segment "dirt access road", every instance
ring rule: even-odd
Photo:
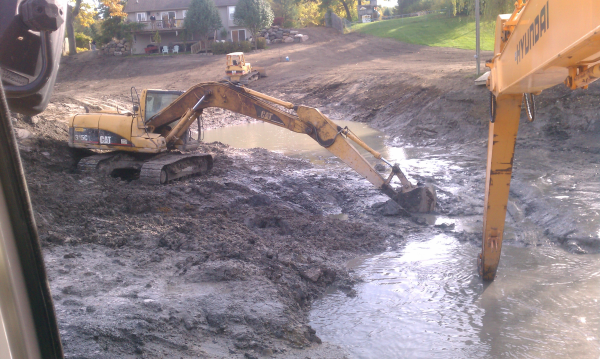
[[[240,150],[215,142],[200,149],[214,154],[216,167],[206,176],[162,187],[80,174],[74,170],[77,158],[67,149],[66,117],[84,110],[83,103],[110,103],[130,107],[130,87],[184,90],[199,82],[220,80],[224,70],[223,56],[170,56],[106,58],[86,53],[62,61],[55,92],[48,109],[32,121],[17,119],[21,148],[66,354],[70,358],[259,358],[338,358],[349,356],[343,349],[323,342],[306,321],[311,302],[329,288],[339,288],[352,297],[357,279],[343,264],[356,255],[399,247],[407,237],[448,233],[469,245],[479,245],[480,232],[457,231],[453,227],[428,225],[422,217],[399,217],[379,193],[352,171],[318,167],[305,160],[293,159],[261,149]],[[285,44],[247,55],[249,62],[268,67],[269,77],[253,83],[250,87],[291,102],[315,106],[332,118],[366,122],[390,135],[393,144],[431,148],[461,164],[448,169],[448,177],[414,177],[438,186],[440,214],[457,218],[482,215],[487,125],[487,92],[472,85],[474,64],[472,51],[424,47],[354,34],[342,36],[329,29],[302,29],[311,39],[303,44]],[[572,93],[560,87],[541,94],[536,123],[522,123],[508,218],[518,234],[506,240],[515,245],[564,245],[566,249],[581,253],[598,251],[598,238],[594,231],[598,146],[595,137],[600,130],[596,103],[599,87]],[[250,121],[237,115],[214,109],[205,113],[205,124],[212,128]],[[330,216],[332,208],[349,215],[346,221]],[[574,200],[557,199],[553,194],[569,192]],[[288,55],[292,62],[279,62]]]

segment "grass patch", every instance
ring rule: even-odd
[[[429,46],[458,48],[474,50],[476,46],[475,41],[475,22],[474,18],[464,17],[450,17],[442,15],[427,15],[427,16],[399,19],[385,20],[369,23],[357,24],[352,27],[352,31],[363,33],[379,37],[392,38],[404,42]],[[481,49],[489,51],[493,50],[494,44],[494,39],[495,21],[491,20],[481,21]]]

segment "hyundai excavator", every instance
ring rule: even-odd
[[[192,152],[200,145],[200,134],[194,139],[189,128],[199,120],[205,108],[218,107],[244,115],[299,133],[308,135],[347,164],[408,211],[426,213],[435,210],[436,194],[433,186],[420,184],[414,185],[406,177],[397,164],[393,165],[361,140],[349,129],[338,126],[315,108],[292,104],[230,82],[208,82],[197,84],[185,92],[154,90],[143,90],[140,98],[132,88],[133,112],[123,113],[91,113],[74,115],[69,124],[69,147],[112,151],[83,158],[77,165],[80,171],[98,171],[105,174],[126,173],[139,173],[139,179],[149,184],[163,184],[190,176],[206,173],[212,168],[213,160],[211,154]],[[348,142],[349,138],[378,159],[389,165],[391,170],[387,178],[382,177],[360,153]],[[399,190],[393,189],[391,181],[395,176],[399,179],[401,186]]]
[[[494,57],[485,64],[491,69],[486,84],[490,92],[490,117],[483,228],[482,250],[478,258],[479,274],[488,282],[495,278],[500,258],[517,134],[522,103],[529,121],[535,120],[535,96],[543,90],[562,83],[571,89],[586,89],[588,85],[600,78],[600,2],[596,0],[565,1],[561,0],[517,0],[512,14],[499,15],[496,19]]]

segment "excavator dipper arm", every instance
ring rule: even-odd
[[[379,153],[370,148],[350,131],[337,125],[315,108],[295,105],[246,88],[229,83],[208,82],[193,86],[168,106],[148,120],[146,124],[151,130],[164,126],[181,119],[190,125],[193,121],[193,110],[198,116],[204,108],[217,107],[238,113],[299,133],[308,135],[368,180],[387,195],[399,203],[409,212],[432,212],[435,208],[436,200],[435,191],[432,186],[415,186],[409,183],[398,167],[394,165],[392,173],[385,180],[354,147],[346,139],[351,138],[377,158],[385,161]],[[403,185],[400,191],[393,189],[390,183],[393,176],[398,176]]]
[[[600,77],[600,5],[597,0],[582,0],[575,2],[559,0],[517,0],[514,12],[510,15],[499,15],[496,24],[494,57],[487,64],[491,71],[486,85],[490,91],[490,120],[486,185],[484,212],[482,250],[478,261],[480,275],[486,280],[494,280],[500,257],[517,133],[523,95],[527,95],[525,105],[530,120],[534,120],[533,94],[563,82],[571,89],[584,88]]]

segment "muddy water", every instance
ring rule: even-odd
[[[469,242],[460,242],[452,235],[433,233],[408,238],[399,249],[372,256],[360,258],[348,263],[348,267],[365,281],[356,286],[356,297],[350,297],[341,292],[332,292],[315,302],[310,315],[311,325],[323,340],[342,346],[358,358],[472,358],[489,357],[534,358],[599,358],[600,351],[600,254],[579,255],[570,253],[559,247],[548,244],[537,246],[504,245],[498,275],[493,283],[484,285],[477,274],[475,257],[481,248]],[[450,179],[475,159],[463,155],[447,156],[442,150],[387,147],[384,134],[361,124],[338,121],[343,126],[347,125],[371,146],[409,172],[434,177],[444,191],[455,193],[467,190]],[[205,141],[220,141],[238,147],[260,147],[330,165],[339,163],[308,137],[260,123],[206,132]],[[428,225],[453,222],[457,231],[480,232],[480,216],[445,217],[432,215],[427,218]],[[515,227],[509,218],[505,234],[507,239],[515,238],[516,228],[529,228],[525,222]],[[530,231],[532,236],[541,236],[538,229]]]
[[[238,148],[250,148],[259,147],[284,154],[289,156],[307,158],[317,163],[331,162],[331,154],[307,135],[295,133],[283,128],[260,122],[209,130],[204,133],[204,142],[211,142],[217,141],[228,144]],[[382,133],[363,124],[349,121],[335,121],[342,127],[349,126],[358,136],[376,149],[380,150],[385,147],[384,143],[385,137]]]
[[[551,247],[536,247],[530,248],[504,246],[498,278],[486,287],[477,276],[474,259],[480,248],[470,244],[460,243],[451,237],[442,234],[426,239],[411,238],[400,250],[360,259],[350,264],[366,281],[357,287],[357,297],[349,298],[343,293],[332,293],[315,302],[311,315],[311,324],[324,339],[344,346],[359,358],[478,358],[482,357],[543,358],[597,358],[600,354],[599,342],[600,314],[600,255],[576,255]]]
[[[209,130],[204,133],[204,142],[221,142],[239,148],[252,148],[259,147],[284,154],[288,156],[308,159],[317,164],[338,164],[346,168],[344,164],[307,135],[295,133],[283,128],[260,122]],[[427,149],[392,147],[386,145],[387,137],[382,133],[364,124],[350,121],[336,120],[336,124],[342,127],[348,126],[353,132],[372,148],[381,153],[383,157],[395,163],[400,163],[402,168],[407,171],[408,178],[412,172],[426,177],[437,176],[447,177],[447,171],[451,169],[453,165],[445,152]],[[366,151],[356,145],[359,151],[365,157],[373,164],[381,161],[376,160]],[[425,156],[427,160],[422,160]]]

